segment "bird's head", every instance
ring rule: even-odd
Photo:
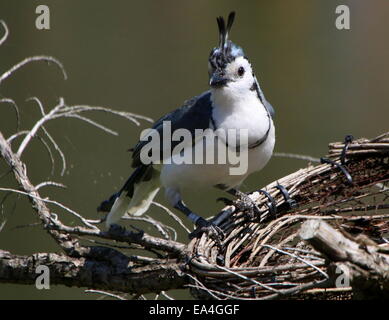
[[[219,30],[219,43],[218,47],[213,48],[210,54],[208,63],[209,81],[211,88],[216,90],[221,89],[227,90],[230,89],[234,91],[250,90],[256,81],[251,65],[244,53],[242,48],[235,44],[228,38],[235,16],[235,12],[231,12],[228,17],[227,25],[222,17],[218,17],[217,22]]]

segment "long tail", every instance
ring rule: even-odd
[[[119,192],[111,196],[109,200],[104,201],[98,208],[99,211],[109,211],[106,221],[107,227],[115,223],[126,213],[136,216],[140,216],[147,211],[152,201],[160,189],[159,178],[159,172],[150,165],[146,166],[139,166],[132,174]]]

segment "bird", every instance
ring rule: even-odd
[[[165,197],[172,207],[182,212],[199,228],[213,228],[218,221],[210,222],[190,209],[183,200],[183,191],[188,189],[192,191],[211,186],[225,191],[237,197],[242,197],[248,201],[252,200],[244,193],[239,190],[240,186],[249,175],[264,168],[272,156],[275,142],[274,108],[266,99],[253,70],[252,66],[242,48],[228,39],[235,17],[235,12],[230,12],[226,23],[223,17],[217,17],[219,36],[218,45],[211,50],[208,61],[209,89],[185,102],[181,107],[165,115],[155,122],[151,129],[159,135],[160,141],[155,144],[158,161],[147,163],[142,162],[142,150],[150,145],[150,140],[142,139],[131,149],[133,172],[120,190],[101,203],[98,210],[108,212],[106,223],[108,228],[116,224],[124,214],[139,216],[146,212],[160,189],[164,189]],[[218,137],[220,142],[239,153],[244,149],[247,157],[247,169],[240,174],[231,174],[232,163],[179,163],[171,160],[178,154],[172,152],[165,157],[165,151],[172,151],[181,142],[175,141],[164,132],[164,123],[169,123],[172,131],[184,129],[193,135],[185,144],[180,151],[194,151],[200,146],[203,152],[216,150],[214,145],[216,138],[207,140],[204,134],[200,137],[195,133],[202,130],[209,134],[233,132],[246,129],[246,140],[235,137],[235,145],[229,146],[230,139]]]

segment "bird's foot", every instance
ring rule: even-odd
[[[200,216],[196,222],[197,229],[193,231],[193,232],[189,234],[189,238],[192,239],[199,236],[200,235],[205,232],[209,237],[218,242],[219,242],[224,239],[224,232],[215,224],[201,217]]]
[[[126,228],[123,226],[116,224],[111,224],[108,230],[108,234],[109,233],[113,235],[121,235],[125,233],[126,232]]]
[[[235,202],[234,200],[234,204],[238,211],[240,211],[246,213],[249,219],[253,220],[261,214],[261,212],[257,205],[255,201],[251,199],[248,195],[242,192],[240,194],[239,192],[239,197]]]
[[[117,224],[113,224],[109,226],[108,233],[114,237],[119,238],[123,237],[128,236],[128,233],[131,233],[131,236],[134,236],[140,239],[143,238],[144,234],[144,230],[141,229],[136,227],[137,226],[130,225],[135,231],[136,232],[127,230],[125,227]]]

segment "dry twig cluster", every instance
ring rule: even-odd
[[[347,161],[344,167],[352,178],[351,184],[342,170],[330,164],[323,164],[302,169],[269,185],[264,189],[273,196],[279,208],[275,216],[270,216],[268,198],[255,191],[251,196],[262,210],[262,215],[255,221],[250,221],[244,212],[234,213],[221,227],[227,235],[221,245],[204,235],[190,244],[190,248],[196,256],[192,261],[192,272],[198,276],[195,287],[216,298],[228,297],[254,299],[271,299],[284,297],[293,293],[305,293],[314,288],[322,287],[328,289],[316,293],[326,292],[330,295],[338,295],[350,291],[350,287],[335,288],[334,275],[328,275],[328,252],[313,249],[307,242],[301,239],[300,225],[309,220],[325,221],[331,224],[334,228],[343,230],[375,243],[382,250],[388,250],[389,217],[387,213],[389,193],[389,132],[374,139],[360,139],[348,144]],[[288,208],[280,191],[275,187],[279,184],[283,185],[297,204],[296,208]],[[339,165],[344,143],[332,143],[330,147],[330,155]],[[229,206],[223,210],[235,211],[235,206]],[[389,264],[386,264],[386,272],[389,272]]]

